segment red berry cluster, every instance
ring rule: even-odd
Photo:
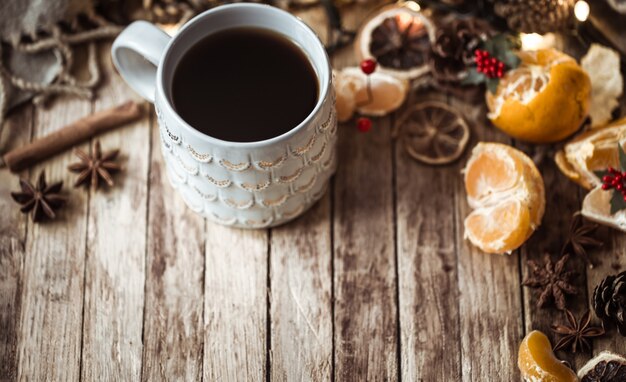
[[[615,169],[609,166],[608,170],[608,174],[603,176],[602,181],[602,189],[605,190],[615,189],[615,190],[620,192],[626,202],[626,171],[624,172]]]
[[[494,57],[491,57],[489,52],[485,50],[477,49],[476,48],[475,52],[475,60],[477,67],[477,71],[484,74],[490,78],[502,78],[504,71],[505,66],[503,62]]]

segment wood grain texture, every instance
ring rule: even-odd
[[[18,329],[21,305],[22,293],[24,250],[26,236],[27,216],[19,212],[17,205],[11,200],[10,191],[19,191],[19,176],[27,177],[29,172],[25,171],[17,175],[10,173],[6,168],[0,171],[0,217],[0,274],[0,381],[12,381],[17,378],[18,354]],[[32,117],[33,109],[30,105],[20,108],[8,118],[3,130],[6,134],[0,140],[7,145],[3,149],[11,149],[29,143],[32,131]]]
[[[426,381],[459,381],[461,374],[460,363],[461,357],[459,323],[457,260],[455,248],[455,192],[460,181],[460,163],[436,167],[420,164],[407,154],[401,142],[395,144],[395,161],[397,210],[396,214],[397,236],[401,356],[401,366],[402,380],[409,381],[418,379]],[[414,104],[427,99],[436,99],[437,93],[412,97],[408,104]]]
[[[203,327],[204,285],[204,237],[205,223],[203,218],[188,208],[169,183],[164,162],[162,158],[159,130],[153,115],[152,122],[152,146],[149,187],[150,191],[148,227],[148,241],[145,306],[144,315],[144,342],[142,380],[149,381],[171,379],[183,381],[193,381],[200,380],[202,376],[203,348],[204,338]]]
[[[335,325],[335,371],[337,380],[398,380],[396,293],[394,239],[392,173],[389,119],[376,119],[374,128],[367,134],[358,134],[348,125],[339,127],[339,143],[338,158],[340,163],[335,183],[334,247]]]
[[[492,380],[496,375],[498,380],[507,381],[521,380],[516,366],[518,345],[523,336],[523,331],[519,265],[519,255],[517,251],[510,255],[500,255],[486,254],[474,247],[464,239],[463,221],[470,211],[466,198],[463,181],[457,183],[455,204],[456,208],[456,236],[460,293],[459,304],[460,309],[461,357],[462,381],[475,381]],[[496,130],[486,119],[486,107],[481,103],[477,105],[451,100],[450,103],[460,111],[471,124],[473,137],[465,157],[468,158],[472,148],[477,141],[493,141],[508,142],[507,138]],[[466,159],[461,161],[465,165]]]
[[[521,259],[522,281],[531,276],[531,270],[527,263],[531,259],[543,265],[545,254],[550,254],[553,261],[557,261],[560,257],[560,253],[563,244],[566,239],[573,213],[580,209],[581,201],[573,183],[560,172],[549,154],[541,162],[538,168],[542,175],[546,191],[546,211],[540,227],[521,249]],[[544,308],[536,308],[539,290],[524,287],[523,292],[525,332],[527,333],[533,330],[539,330],[548,335],[553,345],[561,337],[551,332],[551,325],[556,323],[561,324],[567,324],[565,313],[558,311],[552,303]],[[580,287],[579,295],[572,297],[567,296],[567,306],[578,319],[588,308],[588,301],[585,276],[586,265],[582,259],[571,253],[568,268],[577,272],[577,278],[573,283]],[[566,360],[575,368],[582,366],[589,358],[589,354],[581,354],[574,356],[568,351],[562,351],[557,353],[560,359]],[[517,143],[518,147],[533,157],[533,146]]]
[[[328,194],[309,211],[295,221],[272,230],[271,235],[270,273],[271,285],[271,379],[275,381],[330,381],[332,374],[332,317],[331,224],[330,194]]]
[[[90,191],[87,245],[85,300],[83,332],[83,354],[82,379],[87,381],[104,379],[109,380],[136,380],[140,377],[142,348],[142,315],[144,303],[144,295],[146,239],[146,215],[148,192],[147,186],[149,155],[149,118],[145,117],[119,129],[94,138],[100,140],[103,151],[120,148],[122,153],[118,159],[123,165],[123,172],[113,175],[115,184],[111,189],[102,184],[97,191]],[[100,49],[103,82],[99,91],[99,96],[94,105],[94,111],[107,109],[127,101],[131,97],[138,98],[114,71],[109,55],[110,45],[104,44]],[[73,193],[86,193],[88,189],[81,187]]]
[[[267,321],[268,285],[268,231],[235,229],[207,221],[206,232],[204,308],[204,354],[203,373],[205,381],[262,381],[266,379],[268,325]]]
[[[344,381],[381,380],[398,380],[398,322],[396,300],[397,289],[394,238],[394,217],[390,121],[390,117],[374,119],[374,127],[368,134],[359,134],[351,122],[339,126],[338,157],[338,168],[334,186],[334,276],[335,379]],[[356,29],[364,17],[378,5],[368,4],[351,9],[343,14],[344,26],[348,29]],[[350,45],[333,56],[333,68],[338,69],[357,64],[353,50]]]
[[[66,167],[76,159],[69,151],[32,168],[30,176],[32,182],[44,168],[48,182],[63,181],[65,194],[71,197],[67,206],[60,210],[56,220],[37,223],[29,223],[24,260],[20,317],[18,373],[18,380],[78,381],[80,374],[85,258],[88,200],[86,193],[69,191],[75,175],[68,172]],[[74,98],[59,97],[47,109],[36,109],[34,121],[34,138],[43,136],[91,112],[91,102]],[[81,145],[86,151],[88,145]]]

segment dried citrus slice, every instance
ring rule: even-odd
[[[578,379],[575,373],[557,359],[553,352],[549,339],[542,332],[534,330],[527,334],[520,345],[518,355],[518,366],[525,381],[550,382],[576,382]]]
[[[496,143],[479,143],[474,149],[464,171],[465,177],[465,186],[469,205],[474,209],[465,220],[465,236],[476,246],[487,253],[509,253],[523,244],[540,224],[545,210],[545,193],[542,177],[533,162],[523,153],[509,146]]]
[[[572,58],[554,49],[518,52],[522,64],[518,68],[508,71],[500,81],[495,94],[488,91],[486,95],[489,112],[488,116],[495,125],[509,135],[518,139],[535,143],[545,143],[559,141],[569,136],[579,129],[589,110],[591,87],[589,76]]]
[[[617,146],[618,142],[622,142],[626,141],[626,117],[611,124],[579,135],[567,143],[555,156],[555,161],[562,172],[569,178],[587,189],[591,189],[601,184],[601,181],[594,171],[605,170],[610,166],[617,168],[619,167]]]
[[[434,28],[433,24],[414,2],[405,2],[384,7],[364,22],[357,34],[355,45],[356,55],[359,61],[370,58],[376,59],[382,72],[388,73],[403,79],[412,79],[428,72],[428,60],[431,42],[434,38]]]
[[[438,102],[425,102],[410,109],[403,115],[398,124],[402,130],[402,139],[407,153],[417,160],[429,164],[437,165],[449,163],[459,158],[467,146],[470,133],[468,125],[461,116],[446,104]]]
[[[342,122],[349,120],[352,116],[355,110],[364,115],[371,116],[382,116],[398,108],[405,100],[408,90],[408,81],[398,79],[388,74],[377,71],[369,75],[364,74],[360,68],[353,67],[349,67],[335,73],[336,104],[338,120]],[[370,81],[371,97],[368,94],[367,86],[368,76]]]
[[[578,372],[578,376],[581,382],[617,382],[626,381],[626,359],[622,356],[606,351],[604,351],[586,363]]]

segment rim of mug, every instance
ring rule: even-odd
[[[199,139],[207,141],[212,144],[242,148],[256,148],[271,145],[288,139],[300,131],[316,117],[328,95],[332,80],[332,70],[329,57],[323,44],[315,31],[298,17],[287,12],[281,9],[267,4],[249,3],[233,3],[219,6],[208,10],[195,16],[182,26],[176,35],[172,37],[166,46],[165,53],[157,70],[157,89],[156,93],[162,93],[164,100],[164,108],[166,108],[169,114],[173,115],[176,121]],[[174,108],[168,95],[165,91],[165,79],[163,75],[164,65],[170,53],[172,46],[176,42],[186,29],[208,17],[212,16],[212,14],[229,10],[234,8],[263,9],[269,10],[278,14],[292,18],[295,23],[303,27],[310,35],[313,39],[314,43],[320,48],[326,61],[326,68],[328,75],[328,80],[321,84],[321,78],[317,77],[320,84],[320,92],[315,106],[309,114],[299,124],[282,134],[268,139],[248,142],[241,142],[224,140],[203,133],[194,128],[181,117]]]

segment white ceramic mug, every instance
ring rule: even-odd
[[[122,76],[133,89],[155,105],[161,136],[163,154],[171,183],[180,193],[188,206],[195,211],[222,224],[248,228],[260,228],[278,225],[299,216],[322,196],[335,169],[336,124],[335,103],[330,64],[323,45],[313,31],[300,20],[287,12],[267,5],[238,3],[216,7],[198,15],[183,26],[173,38],[152,24],[140,21],[131,24],[117,37],[112,48],[113,61]],[[317,102],[313,110],[301,123],[282,135],[258,142],[228,142],[203,134],[185,122],[175,111],[172,101],[171,87],[175,67],[187,50],[204,37],[221,30],[242,26],[265,28],[282,34],[298,45],[308,57],[315,71],[320,89]]]

